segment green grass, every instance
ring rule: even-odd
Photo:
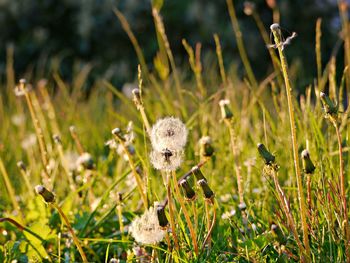
[[[146,116],[152,126],[160,117],[176,116],[185,123],[189,131],[183,165],[175,172],[178,179],[204,159],[201,169],[215,195],[213,201],[206,200],[193,174],[189,173],[189,181],[197,195],[196,200],[181,204],[183,197],[172,190],[175,227],[179,245],[175,245],[172,234],[156,245],[137,245],[127,230],[133,219],[145,211],[139,189],[133,181],[134,168],[139,166],[142,186],[147,190],[148,206],[152,206],[155,201],[163,202],[167,195],[162,173],[152,168],[149,157],[152,148],[142,116],[131,98],[106,81],[97,81],[88,99],[84,98],[83,87],[87,76],[83,68],[72,83],[65,83],[57,70],[46,76],[49,80],[46,86],[33,80],[33,89],[28,93],[31,103],[23,97],[15,96],[12,84],[14,75],[10,65],[0,93],[0,188],[0,262],[11,262],[14,258],[23,263],[29,260],[62,262],[81,261],[81,256],[65,223],[54,205],[48,204],[34,192],[35,185],[42,184],[55,193],[56,203],[67,217],[89,261],[108,262],[112,257],[135,263],[138,259],[135,250],[137,246],[148,261],[154,255],[154,262],[255,262],[311,261],[316,262],[346,262],[345,244],[346,234],[342,205],[348,197],[341,192],[341,173],[337,137],[335,127],[339,127],[345,175],[344,186],[347,195],[350,163],[348,141],[350,133],[348,122],[349,108],[343,108],[343,98],[349,96],[349,70],[343,69],[343,76],[335,76],[333,57],[324,69],[315,62],[316,81],[308,86],[304,94],[297,94],[293,82],[298,76],[288,69],[292,88],[291,94],[296,130],[296,150],[299,155],[306,148],[317,170],[310,176],[301,171],[301,187],[298,191],[294,165],[287,98],[277,53],[270,51],[275,71],[256,84],[249,69],[249,80],[239,78],[236,64],[224,68],[219,40],[216,36],[217,58],[200,61],[200,47],[192,47],[184,41],[190,64],[181,69],[176,67],[158,11],[153,10],[160,49],[154,70],[147,69],[135,38],[133,42],[142,65],[138,83],[142,90],[142,101]],[[131,120],[135,137],[133,142],[132,165],[119,153],[104,144],[114,137],[111,132],[117,126],[124,132]],[[341,106],[331,111],[320,102],[319,93],[325,90],[328,77],[333,86],[329,87],[331,100]],[[305,196],[306,220],[310,253],[305,247],[298,194]],[[203,158],[199,142],[202,136],[211,136],[214,156]],[[267,164],[258,156],[257,143],[263,143],[275,157],[275,161]],[[93,165],[77,167],[71,157],[80,155],[87,151],[92,157]],[[194,227],[199,250],[196,256],[189,228],[184,215],[184,206]],[[229,108],[234,116],[223,120],[219,103],[222,98],[230,100]],[[207,245],[203,245],[215,215],[216,219]],[[240,173],[242,193],[238,193],[237,174]],[[29,140],[31,134],[44,135],[40,140]],[[247,209],[240,211],[239,206],[242,196]],[[284,51],[293,48],[293,41],[304,41],[296,37]],[[124,27],[130,36],[131,30],[123,19]],[[41,139],[48,155],[38,146]],[[18,161],[23,161],[26,168],[16,166]],[[62,142],[57,143],[53,138],[56,133]],[[281,192],[286,198],[284,203],[279,200]],[[290,217],[295,222],[294,229],[289,223]],[[345,42],[350,41],[350,35],[344,35]],[[33,108],[34,120],[29,111],[29,106]],[[311,208],[307,199],[308,193],[311,198]],[[236,31],[237,21],[231,19]],[[241,38],[240,51],[245,47]],[[250,64],[244,54],[245,65]],[[75,133],[69,129],[74,124]],[[311,185],[308,191],[308,176]]]

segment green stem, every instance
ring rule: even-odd
[[[310,249],[308,235],[308,227],[306,217],[307,219],[305,200],[303,192],[303,188],[300,168],[297,142],[295,121],[293,104],[292,99],[292,89],[288,73],[288,67],[287,63],[281,43],[282,43],[282,38],[279,25],[274,23],[271,27],[271,30],[274,36],[275,44],[277,45],[281,64],[282,71],[285,83],[289,115],[290,126],[292,142],[292,146],[294,163],[295,170],[297,182],[298,194],[299,204],[302,224],[303,236],[303,240],[306,252],[307,259],[310,259]]]

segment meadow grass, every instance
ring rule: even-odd
[[[336,59],[343,59],[348,66],[349,48],[342,57],[334,53],[323,68],[321,61],[321,19],[315,23],[315,82],[310,84],[302,94],[298,94],[293,82],[297,77],[289,68],[285,55],[298,38],[282,38],[279,24],[270,26],[275,38],[268,43],[269,26],[264,26],[255,10],[250,13],[262,35],[262,45],[269,45],[271,71],[265,79],[257,80],[244,45],[244,32],[240,31],[232,0],[227,0],[228,10],[247,77],[240,78],[235,64],[225,65],[218,35],[213,36],[216,58],[206,59],[201,56],[201,44],[192,46],[184,39],[182,43],[188,55],[189,67],[181,69],[176,64],[158,6],[152,9],[159,47],[152,71],[148,68],[136,37],[123,14],[116,9],[114,11],[135,48],[140,64],[135,73],[138,77],[133,92],[124,92],[103,79],[95,82],[88,97],[82,92],[90,67],[81,68],[71,83],[64,82],[58,70],[45,77],[48,81],[31,78],[32,85],[21,79],[16,88],[13,67],[13,50],[8,49],[6,81],[2,83],[0,97],[0,188],[0,261],[85,262],[282,262],[291,261],[314,262],[350,262],[350,234],[347,209],[350,159],[348,141],[350,129],[348,123],[349,108],[346,98],[349,98],[350,67],[336,71]],[[172,115],[184,123],[188,133],[186,146],[182,149],[155,149],[152,127],[159,119]],[[142,215],[148,213],[150,218],[155,210],[158,216],[155,225],[143,231],[145,236],[130,235],[142,221]],[[350,33],[344,5],[340,0],[339,7],[343,23],[344,48],[349,45]],[[279,10],[273,5],[273,20],[278,23]],[[178,169],[168,167],[172,160],[177,160]],[[166,159],[160,164],[154,164],[159,156]],[[342,76],[336,76],[336,72],[343,72]]]

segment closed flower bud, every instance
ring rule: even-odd
[[[245,203],[243,202],[239,204],[238,207],[240,211],[242,211],[246,210],[246,206],[247,207]]]
[[[132,90],[133,98],[133,100],[137,108],[141,106],[142,105],[141,94],[140,90],[137,88],[136,88]]]
[[[195,192],[186,179],[184,179],[179,182],[179,183],[182,188],[184,191],[186,196],[186,200],[194,200],[196,198],[196,194]]]
[[[230,101],[228,100],[220,100],[219,104],[221,109],[222,118],[225,119],[231,119],[233,116],[233,114],[229,107],[230,103]]]
[[[312,174],[314,172],[315,168],[315,167],[312,161],[311,160],[310,156],[309,151],[305,149],[305,150],[302,151],[301,155],[302,159],[303,169],[306,174]]]
[[[18,168],[22,170],[22,171],[26,171],[27,168],[26,167],[23,161],[21,161],[17,162],[17,164]]]
[[[337,114],[338,110],[338,106],[334,104],[331,100],[324,92],[320,92],[320,96],[324,109],[325,113],[328,114],[332,115],[333,114]]]
[[[62,142],[60,136],[58,134],[54,134],[52,137],[55,143],[57,144],[61,144]]]
[[[197,181],[197,184],[202,188],[205,198],[205,199],[212,200],[214,197],[214,193],[210,188],[206,180],[204,179],[200,179],[202,180]]]
[[[260,143],[257,145],[260,156],[264,159],[265,163],[265,164],[270,165],[274,163],[275,161],[275,156],[270,153],[267,149],[264,144]]]
[[[191,171],[195,176],[197,181],[202,180],[202,179],[206,181],[206,179],[198,166],[194,166],[191,170]]]
[[[168,223],[169,223],[165,213],[165,206],[159,205],[157,207],[157,215],[160,227],[165,228],[167,227]]]
[[[112,134],[118,138],[119,140],[123,141],[125,140],[121,130],[120,128],[116,128],[112,130]]]
[[[46,203],[51,203],[55,202],[55,195],[44,187],[45,186],[39,185],[38,184],[35,188],[35,191],[36,193],[41,195],[44,199]]]
[[[94,169],[95,166],[94,163],[92,156],[88,153],[86,152],[79,156],[79,157],[76,162],[78,167],[85,169],[90,170]]]
[[[212,146],[212,141],[210,137],[209,136],[205,136],[201,138],[199,142],[200,144],[200,155],[204,157],[208,157],[212,156],[214,152],[214,148]]]

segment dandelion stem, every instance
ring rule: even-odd
[[[24,231],[29,233],[30,234],[35,237],[42,242],[46,241],[39,235],[28,228],[22,225],[15,220],[11,218],[0,218],[0,223],[3,222],[8,222],[12,224],[17,227],[20,231]]]
[[[274,24],[271,26],[271,30],[274,36],[275,44],[277,45],[281,64],[282,71],[285,83],[285,87],[287,96],[288,109],[289,113],[290,129],[291,131],[292,145],[294,164],[297,182],[298,194],[299,203],[303,233],[303,240],[306,252],[307,259],[310,259],[310,249],[308,235],[308,227],[306,219],[306,209],[303,191],[303,188],[301,174],[299,163],[298,147],[297,145],[296,130],[293,105],[292,98],[292,89],[289,78],[288,71],[288,67],[287,63],[281,43],[282,39],[280,29],[278,24]]]
[[[33,103],[30,94],[26,89],[26,85],[25,80],[21,79],[20,82],[19,87],[20,91],[24,94],[27,104],[32,120],[34,127],[37,139],[38,139],[39,148],[41,155],[41,159],[43,166],[44,173],[45,183],[48,184],[50,183],[50,179],[47,171],[48,159],[48,155],[44,138],[43,132],[33,106]]]
[[[147,194],[147,191],[144,186],[141,178],[136,169],[136,166],[128,149],[123,140],[122,140],[117,136],[115,136],[115,137],[123,148],[124,151],[128,158],[128,161],[131,169],[136,181],[139,192],[143,201],[144,206],[147,211],[148,205]]]
[[[167,171],[166,174],[166,181],[167,197],[167,201],[169,209],[170,226],[174,240],[175,246],[177,251],[179,251],[179,245],[177,236],[176,231],[174,216],[174,210],[171,193],[171,173]]]
[[[201,248],[202,252],[207,242],[210,240],[212,232],[214,228],[216,221],[216,209],[214,201],[206,201],[206,211],[209,211],[208,207],[208,203],[212,204],[213,208],[213,217],[211,221],[211,225],[208,227],[208,231],[206,236],[203,242],[203,244]],[[209,224],[209,215],[207,215],[208,221]]]
[[[176,174],[174,170],[172,174],[172,175],[174,187],[175,189],[175,193],[179,202],[189,229],[193,244],[196,256],[198,256],[198,249],[196,233],[194,229],[193,225],[189,216],[188,211],[184,203],[184,201],[179,189],[178,182],[176,179]]]
[[[347,203],[346,198],[346,191],[345,180],[344,169],[343,152],[342,141],[338,123],[336,119],[332,116],[330,116],[330,120],[332,123],[334,125],[337,137],[339,153],[339,169],[340,185],[340,189],[342,205],[342,209],[344,220],[344,230],[346,239],[346,243],[345,246],[347,262],[349,262],[350,260],[350,233],[348,223]]]
[[[84,263],[88,261],[84,252],[82,248],[79,240],[75,234],[73,229],[68,219],[61,208],[56,203],[52,203],[52,205],[59,213],[63,219],[68,229],[72,236],[74,242],[77,248]]]
[[[238,160],[238,155],[235,134],[232,125],[231,119],[224,119],[225,123],[229,129],[230,137],[231,148],[234,160],[234,171],[235,169],[237,183],[239,198],[241,204],[244,203],[244,196],[242,183],[242,179],[240,171],[240,168]]]

